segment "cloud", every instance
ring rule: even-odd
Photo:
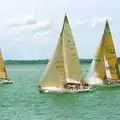
[[[44,34],[49,33],[47,32],[51,30],[51,22],[47,20],[45,20],[43,21],[36,22],[36,24],[29,25],[21,27],[20,29],[20,33],[26,34],[30,34],[34,36],[36,36],[36,34],[46,35]]]
[[[15,27],[19,27],[23,26],[36,24],[36,20],[33,15],[28,15],[30,16],[27,16],[19,18],[13,18],[7,21],[6,24],[9,26]]]
[[[105,23],[106,20],[113,21],[113,19],[109,17],[99,17],[97,18],[93,18],[91,21],[91,25],[93,28],[96,27],[97,24],[101,24]]]
[[[42,31],[47,30],[51,28],[51,22],[47,20],[43,21],[40,21],[37,23],[31,26],[28,27],[33,30],[31,31],[34,33],[36,33]]]
[[[73,25],[72,29],[75,29],[79,27],[79,26],[84,24],[88,22],[87,20],[81,20],[77,22],[76,22],[74,26]]]
[[[81,25],[87,22],[86,20],[82,20],[77,23],[80,25]]]
[[[34,34],[34,37],[38,38],[37,37],[39,38],[40,36],[44,36],[49,34],[53,31],[49,30],[47,31],[45,31]]]
[[[77,22],[75,24],[72,28],[72,29],[76,29],[80,27],[78,26],[84,25],[86,28],[86,26],[92,28],[90,27],[94,28],[99,24],[104,24],[107,19],[109,22],[113,21],[113,18],[109,17],[96,17],[94,18],[88,19],[84,19]]]
[[[43,32],[40,34],[43,35],[47,33],[51,27],[51,22],[49,20],[37,21],[33,15],[27,15],[29,16],[19,18],[15,18],[7,21],[6,24],[7,25],[10,27],[12,27],[12,28],[16,30],[14,31],[19,31],[17,32],[21,34],[22,33],[29,34],[29,33],[33,35],[37,33],[39,34],[39,32]]]

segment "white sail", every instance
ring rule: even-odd
[[[108,59],[107,61],[105,56],[104,54],[104,58],[105,70],[107,79],[112,79],[111,72],[110,71],[110,67],[108,61]]]

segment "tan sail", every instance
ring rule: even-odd
[[[103,42],[102,40],[97,50],[95,58],[94,57],[95,63],[95,69],[94,67],[96,74],[97,72],[97,77],[103,80],[104,80],[105,76],[105,69],[104,64],[104,60],[103,53],[104,55],[103,50]]]
[[[81,80],[82,82],[82,75],[80,69],[80,65],[78,56],[74,40],[73,38],[71,29],[68,21],[67,16],[65,16],[63,30],[63,34],[62,38],[63,42],[63,50],[64,60],[65,70],[66,78],[67,82],[80,83]]]
[[[106,59],[107,59],[110,66],[111,75],[113,80],[118,79],[119,79],[119,72],[117,59],[115,50],[114,45],[112,38],[111,32],[109,26],[108,22],[106,22],[105,30],[104,33],[103,37],[104,45],[104,53],[106,57]]]
[[[5,66],[2,56],[1,49],[0,52],[0,78],[7,78],[7,75]]]
[[[50,59],[45,72],[40,82],[40,85],[43,87],[49,87],[47,86],[52,87],[64,87],[65,81],[66,83],[65,74],[64,67],[63,54],[62,39],[62,31],[60,37],[60,39],[59,40],[56,48],[51,59]]]
[[[103,81],[106,75],[105,74],[104,60],[103,55],[103,41],[101,41],[96,51],[96,54],[93,60],[89,70],[87,74],[86,79],[87,80],[89,84],[103,84]]]
[[[72,32],[69,25],[67,17],[65,15],[62,31],[60,35],[60,38],[57,44],[57,46],[52,57],[49,62],[46,69],[44,74],[40,82],[40,86],[43,87],[57,87],[62,88],[64,87],[66,83],[70,82],[75,83],[80,83],[80,79],[82,82],[82,76],[80,70],[80,66],[78,57],[77,52],[74,41],[72,34]]]
[[[107,60],[110,67],[110,71],[112,79],[119,79],[119,71],[118,66],[117,59],[115,51],[114,45],[111,34],[109,26],[107,20],[106,23],[104,33],[101,41],[97,50],[95,57],[92,62],[90,69],[87,75],[86,80],[90,83],[103,84],[102,80],[103,81],[105,81],[106,77],[107,79],[105,67],[104,55],[106,59]]]

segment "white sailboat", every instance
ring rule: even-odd
[[[15,82],[11,80],[9,80],[11,79],[7,77],[6,67],[5,66],[2,56],[1,49],[0,51],[0,84],[11,84]]]
[[[71,29],[68,21],[67,16],[65,16],[62,30],[55,50],[48,64],[44,74],[40,82],[39,89],[40,87],[40,92],[53,92],[66,93],[70,93],[83,92],[90,91],[89,86],[89,85],[82,80],[82,74],[80,70],[80,65],[78,56],[74,40],[73,38]]]
[[[102,39],[96,52],[96,54],[92,62],[91,66],[87,75],[86,80],[89,84],[93,86],[97,85],[104,86],[116,86],[120,85],[120,80],[118,64],[115,50],[114,45],[112,38],[112,37],[109,26],[108,21],[106,21],[106,23],[104,33]]]

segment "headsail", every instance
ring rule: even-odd
[[[65,16],[63,26],[62,31],[60,35],[60,37],[53,55],[48,64],[44,74],[40,82],[40,86],[45,87],[58,87],[62,88],[67,83],[80,83],[81,80],[82,82],[82,75],[80,71],[80,66],[78,57],[77,52],[74,41],[72,34],[72,32],[70,26],[68,22],[67,16]]]
[[[2,56],[1,49],[0,52],[0,78],[7,78],[7,75],[5,66]]]
[[[106,57],[106,58],[108,61],[110,68],[112,79],[117,80],[115,79],[119,79],[119,71],[117,59],[115,50],[114,45],[112,38],[111,32],[109,26],[108,22],[107,20],[106,25],[103,37],[104,43],[104,53]]]
[[[107,76],[106,73],[105,64],[106,60],[105,62],[106,59],[110,67],[111,79],[118,79],[119,77],[119,71],[118,66],[117,59],[115,51],[114,45],[111,34],[110,29],[108,23],[108,21],[106,21],[106,23],[104,33],[101,41],[96,53],[96,55],[92,62],[89,72],[88,72],[86,80],[91,84],[103,84],[103,82]],[[105,55],[105,60],[104,58]]]
[[[105,69],[104,65],[103,52],[103,41],[101,41],[99,47],[97,49],[96,54],[93,60],[89,70],[87,74],[86,79],[89,84],[103,84],[103,81],[105,77]]]
[[[60,37],[58,41],[56,49],[54,51],[53,55],[49,61],[49,62],[46,69],[44,74],[40,82],[40,85],[43,87],[49,87],[47,86],[52,87],[61,87],[59,88],[63,87],[66,81],[65,75],[64,64],[63,57],[63,53],[62,38],[62,33],[61,31]]]

